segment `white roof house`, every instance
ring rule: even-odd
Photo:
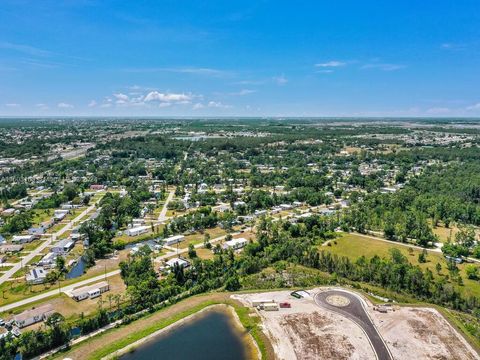
[[[180,258],[172,258],[166,262],[166,266],[169,267],[174,267],[175,265],[176,264],[181,267],[185,268],[189,266],[190,264],[187,260]]]
[[[74,300],[79,301],[89,298],[94,298],[109,290],[109,284],[105,281],[103,281],[98,283],[79,288],[72,290],[70,294]]]
[[[39,284],[44,283],[47,275],[47,272],[41,267],[36,267],[29,271],[30,272],[26,274],[26,282],[30,284]]]
[[[57,254],[52,252],[50,252],[44,256],[38,263],[39,266],[47,267],[51,267],[55,262],[57,257]]]
[[[51,249],[52,252],[58,254],[65,254],[67,253],[74,247],[75,243],[73,240],[69,239],[63,239],[54,244]]]
[[[169,237],[164,240],[165,245],[169,246],[180,242],[184,240],[185,238],[185,236],[183,235],[177,235]]]
[[[225,249],[232,248],[230,249],[236,250],[242,248],[248,244],[248,240],[244,238],[237,238],[226,242],[223,244],[223,248]]]
[[[17,326],[21,328],[28,326],[37,322],[45,320],[54,313],[54,309],[51,304],[47,304],[30,310],[27,310],[15,316],[14,315],[14,320]]]
[[[35,236],[33,235],[16,235],[12,237],[12,243],[17,243],[21,244],[33,241],[35,238]]]
[[[129,236],[137,236],[145,233],[148,232],[149,227],[147,226],[136,226],[138,227],[133,227],[126,230],[125,229],[125,234]]]

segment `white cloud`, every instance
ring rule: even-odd
[[[222,104],[224,103],[213,101],[209,101],[207,105],[208,107],[213,108],[230,108],[233,106]]]
[[[282,75],[273,77],[273,81],[274,81],[279,85],[284,85],[289,82],[288,81],[288,80],[284,75],[283,73]]]
[[[193,110],[195,110],[201,109],[205,108],[205,105],[201,103],[196,103],[195,105],[194,103]]]
[[[127,72],[143,73],[164,72],[168,72],[188,74],[199,75],[220,77],[221,76],[232,75],[233,73],[229,71],[211,68],[197,67],[161,67],[157,68],[133,68],[123,69]]]
[[[45,110],[49,109],[49,106],[47,104],[41,103],[37,103],[35,106],[41,110]]]
[[[316,71],[316,73],[320,73],[327,74],[333,73],[334,71],[330,69],[323,69],[325,70],[320,70]]]
[[[366,64],[362,66],[362,69],[376,69],[384,71],[394,71],[406,68],[406,66],[401,64],[381,63],[369,63],[371,64]]]
[[[6,103],[5,106],[11,108],[16,108],[20,107],[20,104],[16,103]]]
[[[12,50],[26,54],[34,56],[47,56],[51,55],[51,52],[28,45],[11,43],[9,42],[0,42],[0,48]]]
[[[70,104],[63,102],[61,102],[57,104],[57,106],[58,108],[69,109],[73,108],[74,106]]]
[[[475,103],[477,104],[474,104],[470,106],[469,105],[466,109],[470,111],[475,110],[480,110],[480,103]]]
[[[145,102],[159,101],[160,102],[182,102],[189,101],[193,98],[191,97],[193,96],[182,93],[161,93],[157,91],[152,91],[147,94],[143,100]]]
[[[467,46],[466,44],[454,43],[442,43],[440,47],[445,50],[455,51],[456,50],[462,50],[466,48]]]
[[[450,113],[451,110],[449,108],[443,107],[433,107],[435,108],[431,108],[426,111],[427,114],[438,115],[442,114],[446,114]]]
[[[127,104],[129,101],[129,97],[126,95],[122,93],[117,93],[112,95],[116,98],[116,103],[120,105],[125,104]]]
[[[97,106],[97,102],[95,100],[91,100],[88,105],[88,107],[95,107]]]
[[[235,84],[242,85],[261,85],[266,83],[268,81],[264,80],[243,80],[239,81],[233,83]]]
[[[330,67],[341,67],[346,65],[346,63],[341,61],[337,61],[333,60],[335,61],[330,61],[323,63],[318,63],[314,65],[317,67],[323,67],[321,68]]]
[[[243,89],[237,92],[230,93],[229,95],[236,96],[242,96],[250,94],[255,93],[258,91],[256,90],[247,89]]]

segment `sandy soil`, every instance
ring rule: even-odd
[[[377,327],[380,331],[391,351],[395,359],[479,359],[480,357],[465,340],[446,320],[436,309],[424,308],[396,307],[395,311],[390,311],[387,313],[374,312],[372,317]]]
[[[233,296],[245,304],[251,306],[252,300],[273,300],[278,303],[288,301],[292,308],[282,308],[278,311],[258,311],[262,319],[264,331],[271,341],[276,355],[280,359],[374,359],[375,355],[363,331],[354,323],[342,317],[319,308],[312,299],[296,299],[290,296],[290,291],[237,295]],[[432,308],[392,307],[386,314],[375,311],[373,306],[368,300],[364,299],[369,314],[396,360],[429,359],[447,360],[452,359],[480,359],[479,355],[439,312]],[[316,290],[310,290],[311,295]]]
[[[363,332],[355,323],[340,316],[320,309],[311,299],[296,299],[290,296],[288,291],[257,294],[239,295],[235,297],[245,304],[251,304],[251,300],[274,300],[279,303],[287,301],[291,304],[292,308],[283,308],[278,311],[259,311],[263,321],[264,331],[271,340],[277,359],[374,359],[375,355],[368,340]]]

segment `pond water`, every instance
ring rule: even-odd
[[[246,346],[242,341],[241,335],[239,331],[233,324],[232,320],[226,312],[217,310],[209,310],[195,319],[186,323],[182,324],[165,334],[160,335],[144,344],[140,345],[135,351],[126,354],[120,357],[121,360],[139,360],[162,359],[190,360],[194,359],[199,360],[243,360],[248,359]]]
[[[80,257],[77,262],[71,269],[66,276],[66,279],[71,279],[76,278],[82,275],[83,275],[85,268],[86,265],[82,257]]]

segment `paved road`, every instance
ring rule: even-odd
[[[57,287],[56,289],[46,292],[40,294],[36,296],[31,297],[0,307],[0,313],[5,312],[18,307],[40,300],[59,294],[59,290]],[[63,286],[60,288],[61,292],[67,292],[79,287],[92,283],[104,280],[106,277],[110,277],[115,275],[120,274],[120,270],[115,270],[104,274],[100,275],[81,281],[72,284],[67,286]]]
[[[393,358],[385,343],[378,332],[375,326],[370,319],[364,308],[362,302],[357,295],[350,292],[337,290],[329,290],[327,291],[320,292],[315,295],[314,299],[317,305],[328,310],[341,315],[354,322],[362,328],[368,337],[373,348],[379,360],[392,360]],[[351,301],[348,305],[341,307],[332,305],[327,302],[327,298],[333,295],[339,295],[347,298]]]
[[[70,221],[61,229],[57,232],[51,235],[49,239],[44,241],[41,245],[36,248],[27,255],[23,257],[21,262],[16,263],[13,267],[4,273],[0,278],[0,285],[6,281],[11,278],[13,274],[20,270],[22,266],[24,266],[31,260],[38,255],[47,247],[59,237],[67,231],[71,229],[74,225],[95,208],[95,203],[81,213],[74,219]]]
[[[167,219],[166,214],[168,210],[167,206],[169,202],[173,199],[175,191],[173,189],[169,194],[160,213],[157,221],[160,222],[162,222],[166,220]]]

